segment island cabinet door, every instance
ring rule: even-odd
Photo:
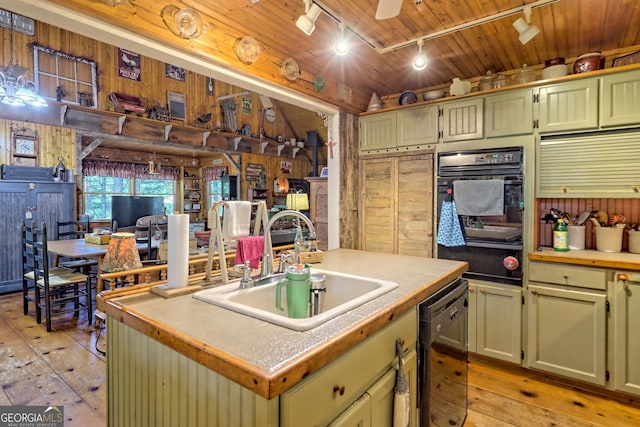
[[[640,334],[637,330],[640,326],[640,275],[636,272],[615,272],[615,282],[610,283],[610,294],[612,294],[613,304],[612,314],[613,320],[612,331],[613,343],[613,370],[614,388],[621,391],[640,395],[640,363],[636,363],[640,360]]]
[[[539,369],[580,380],[604,386],[606,380],[606,295],[604,291],[579,290],[534,284],[529,284],[528,289],[528,367]]]

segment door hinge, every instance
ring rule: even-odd
[[[524,350],[521,350],[521,360],[523,361],[525,357],[525,355]]]
[[[438,138],[441,139],[443,138],[443,131],[438,131]]]
[[[535,94],[533,94],[533,103],[539,103],[540,99],[539,94],[537,93]]]
[[[605,302],[606,312],[609,313],[610,311],[610,303],[607,299]]]
[[[438,108],[438,117],[442,117],[444,115],[444,111],[443,108]]]
[[[605,373],[605,377],[606,381],[609,381],[610,379],[610,374],[609,370],[606,370]]]
[[[539,120],[537,119],[533,121],[533,128],[536,129],[539,127]]]
[[[521,302],[523,306],[525,303],[525,298],[523,294],[521,297]]]

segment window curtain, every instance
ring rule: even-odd
[[[208,182],[216,180],[220,180],[224,174],[228,174],[229,170],[228,166],[219,166],[215,167],[209,167],[203,169],[203,181]]]
[[[161,179],[178,180],[180,175],[180,168],[172,166],[162,166],[160,170],[159,174],[147,174],[148,166],[145,164],[138,164],[114,162],[89,160],[83,161],[82,172],[83,176],[98,176],[105,177],[128,178],[153,179]]]

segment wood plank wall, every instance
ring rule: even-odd
[[[552,208],[556,208],[563,212],[567,212],[572,216],[579,216],[582,212],[596,210],[602,210],[606,212],[610,215],[616,213],[625,215],[629,224],[640,224],[640,199],[616,199],[594,198],[566,199],[555,198],[553,199],[537,199],[537,213],[536,218],[541,218]],[[537,239],[536,246],[548,247],[552,247],[552,238],[553,224],[547,224],[540,220],[537,223]],[[587,249],[596,249],[594,225],[589,221],[587,221],[585,230],[586,234],[585,245]],[[628,235],[624,232],[623,247],[623,251],[628,251]]]

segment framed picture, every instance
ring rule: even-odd
[[[192,204],[190,203],[185,203],[184,206],[184,211],[188,211],[192,210]]]
[[[168,103],[170,114],[171,119],[182,120],[186,121],[185,95],[179,93],[168,91]]]
[[[252,114],[252,98],[244,96],[242,98],[242,113],[245,114]]]
[[[165,64],[165,73],[166,77],[183,82],[185,81],[185,69],[180,67],[169,64]]]
[[[639,51],[614,59],[612,65],[614,67],[638,63],[640,63],[640,51]]]
[[[320,174],[320,177],[328,177],[328,167],[323,167]]]
[[[201,208],[201,204],[199,203],[193,203],[191,209],[194,210],[200,210]]]

